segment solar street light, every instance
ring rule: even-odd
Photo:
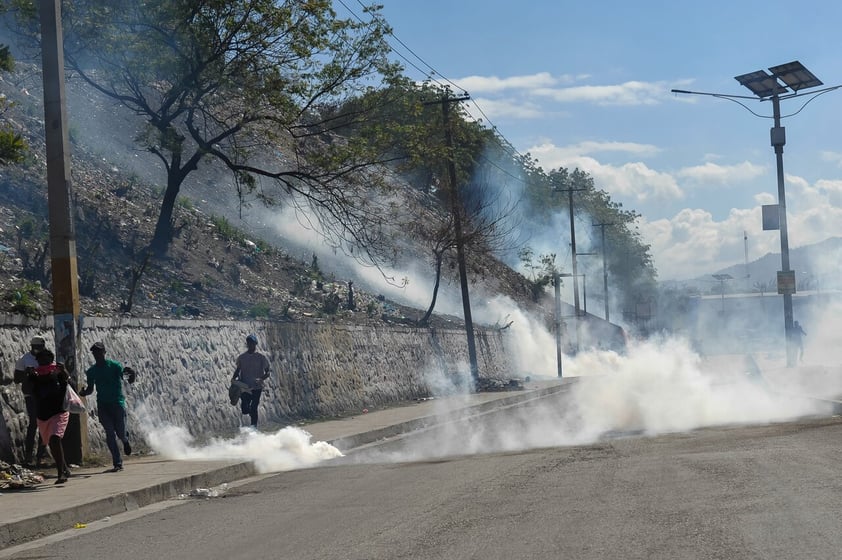
[[[796,351],[792,343],[793,317],[792,296],[795,292],[794,272],[790,268],[783,163],[783,147],[786,143],[785,128],[780,125],[781,118],[780,101],[804,95],[817,95],[842,87],[838,85],[805,93],[800,91],[824,85],[821,81],[798,61],[793,61],[763,70],[759,70],[734,77],[738,82],[749,90],[755,97],[691,91],[676,89],[670,90],[674,93],[704,95],[735,101],[757,115],[736,99],[756,99],[772,102],[774,125],[770,132],[771,144],[776,155],[779,223],[782,270],[778,272],[778,293],[783,295],[784,309],[784,320],[788,367],[795,365]],[[714,275],[720,282],[724,282],[724,278]]]

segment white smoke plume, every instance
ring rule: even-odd
[[[579,376],[565,396],[548,398],[500,414],[479,416],[463,422],[452,422],[396,444],[350,456],[348,460],[363,462],[392,462],[422,460],[446,456],[515,451],[552,446],[588,445],[611,437],[649,437],[715,426],[763,424],[832,414],[832,403],[809,398],[803,393],[781,391],[772,383],[744,368],[740,360],[721,360],[711,363],[694,353],[685,340],[669,338],[633,345],[625,357],[612,352],[590,352],[568,359],[568,370]],[[438,413],[444,416],[465,405],[458,397],[440,400]]]
[[[241,428],[238,434],[230,438],[212,438],[208,443],[200,444],[185,428],[162,421],[154,416],[148,407],[141,404],[137,409],[138,426],[146,442],[158,455],[171,460],[227,460],[234,459],[253,462],[258,472],[265,473],[285,471],[313,466],[325,460],[343,456],[334,446],[322,441],[312,442],[310,433],[295,427],[285,427],[273,433],[263,433],[251,428]]]

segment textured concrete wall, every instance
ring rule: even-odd
[[[195,436],[230,433],[240,426],[241,417],[228,399],[227,390],[236,357],[245,350],[245,335],[254,332],[260,340],[258,350],[267,354],[274,371],[261,400],[261,424],[280,424],[304,418],[330,416],[430,395],[432,384],[467,366],[467,341],[464,331],[287,323],[120,319],[89,318],[84,321],[78,355],[82,372],[94,361],[87,350],[95,340],[105,342],[108,357],[134,367],[139,373],[137,383],[126,387],[130,425],[138,420],[136,413],[142,404],[159,420],[187,428]],[[21,392],[11,381],[14,362],[27,348],[32,336],[43,335],[52,349],[52,319],[35,323],[18,317],[0,316],[0,409],[0,459],[20,459],[26,420]],[[511,378],[505,347],[505,332],[477,332],[477,350],[481,375],[494,378]],[[104,438],[98,421],[91,417],[87,423],[92,453],[104,453]],[[95,414],[95,399],[91,396],[91,412]]]

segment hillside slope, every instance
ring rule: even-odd
[[[285,246],[282,238],[265,228],[241,229],[243,223],[259,224],[258,219],[238,222],[239,210],[228,179],[214,176],[211,170],[196,174],[186,186],[175,215],[178,233],[166,258],[144,261],[144,250],[152,234],[159,205],[157,182],[161,175],[157,160],[137,149],[131,140],[139,124],[110,102],[99,98],[76,81],[67,80],[74,203],[82,314],[110,316],[121,314],[142,317],[255,318],[376,323],[388,322],[411,323],[423,315],[423,310],[399,304],[369,290],[355,288],[367,285],[365,279],[355,277],[351,266],[338,272],[326,269],[312,253],[303,253],[300,246]],[[16,103],[2,118],[25,135],[31,147],[27,163],[0,169],[0,312],[38,315],[50,312],[51,302],[49,287],[49,257],[43,254],[48,237],[46,185],[43,139],[43,115],[38,68],[20,63],[15,73],[0,77],[0,92]],[[530,306],[528,284],[523,277],[491,258],[471,264],[472,286],[486,294],[503,293],[524,306]],[[432,325],[461,326],[460,319],[437,315]],[[348,289],[352,280],[355,287],[352,304]],[[131,290],[134,278],[140,275],[136,290]]]

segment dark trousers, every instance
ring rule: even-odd
[[[241,398],[241,410],[244,415],[247,414],[250,416],[252,426],[257,426],[258,418],[258,408],[260,397],[262,393],[262,389],[252,389],[251,393],[247,392],[242,393]]]
[[[97,403],[99,419],[104,429],[106,437],[106,444],[111,454],[114,468],[122,466],[122,460],[119,448],[117,444],[117,439],[124,443],[127,441],[126,428],[126,411],[119,403],[111,404]]]
[[[39,461],[46,456],[46,448],[39,437],[38,439],[37,420],[34,397],[25,394],[25,403],[28,420],[28,423],[25,438],[25,451],[24,462],[29,463],[32,461],[32,454],[35,447],[37,437],[37,450],[36,461]]]

